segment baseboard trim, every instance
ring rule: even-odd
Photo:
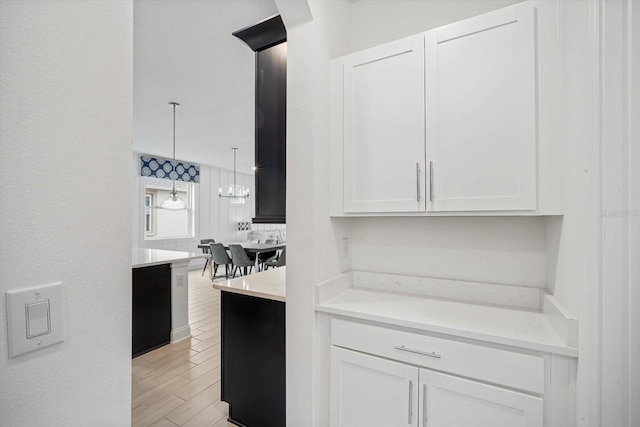
[[[175,343],[183,340],[190,337],[191,336],[191,332],[190,325],[187,325],[180,328],[172,330],[171,333],[171,343]]]

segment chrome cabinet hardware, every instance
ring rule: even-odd
[[[420,164],[418,161],[416,164],[417,188],[417,201],[420,202],[421,195],[420,194]]]
[[[408,424],[411,425],[412,421],[413,411],[413,407],[412,403],[413,399],[412,394],[413,396],[413,382],[409,380],[409,395],[408,416]]]
[[[427,427],[427,387],[426,383],[423,387],[423,406],[422,410],[423,414],[423,421],[422,423],[423,427]]]
[[[429,163],[429,189],[429,201],[432,202],[433,202],[433,163],[431,160]]]
[[[416,354],[418,354],[434,358],[439,359],[443,356],[434,352],[426,352],[418,350],[407,348],[403,346],[394,346],[395,349],[398,350]]]

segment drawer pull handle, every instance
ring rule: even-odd
[[[403,346],[395,346],[394,348],[397,350],[403,351],[411,353],[418,354],[438,359],[442,358],[441,357],[441,355],[434,352],[426,352],[418,350],[407,348]]]
[[[409,395],[408,416],[408,424],[410,425],[412,424],[413,412],[413,382],[409,380]]]
[[[416,163],[416,167],[417,185],[417,202],[420,202],[420,163],[418,163],[420,162]]]
[[[429,163],[429,201],[432,202],[433,202],[433,163],[431,160]]]
[[[427,425],[427,385],[424,385],[423,388],[423,426],[426,427]]]

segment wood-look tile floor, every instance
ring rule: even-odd
[[[213,289],[208,275],[202,276],[200,271],[189,271],[189,322],[191,326],[192,337],[175,344],[170,344],[138,357],[132,361],[132,427],[152,426],[165,427],[185,426],[190,427],[235,427],[226,421],[228,412],[228,405],[220,400],[220,291]]]

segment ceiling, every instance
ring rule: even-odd
[[[278,13],[274,0],[135,0],[134,5],[134,86],[133,151],[167,157],[172,157],[172,109],[168,102],[175,101],[181,104],[176,113],[176,158],[187,161],[229,169],[233,167],[232,147],[238,147],[238,172],[250,173],[254,162],[254,86],[255,56],[251,49],[230,33]]]

